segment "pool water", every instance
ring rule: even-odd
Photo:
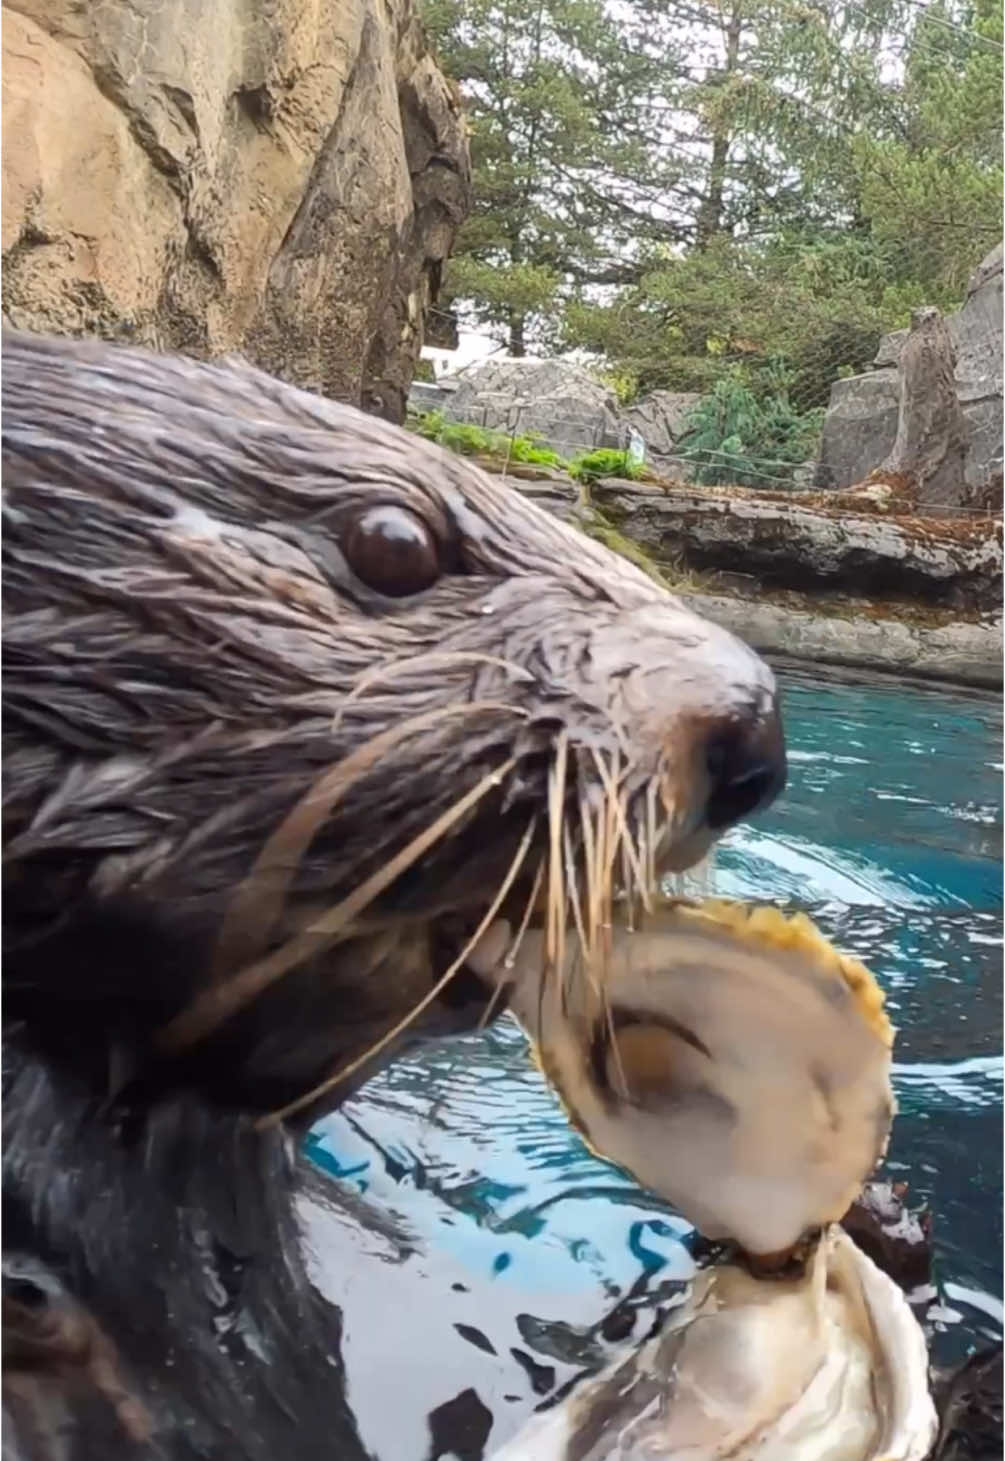
[[[309,1146],[330,1190],[306,1212],[321,1284],[345,1310],[344,1346],[350,1390],[364,1439],[381,1461],[409,1461],[452,1454],[473,1460],[508,1438],[528,1414],[628,1341],[638,1342],[682,1292],[693,1269],[689,1225],[649,1194],[586,1150],[529,1060],[519,1028],[506,1018],[482,1035],[435,1048],[393,1066],[311,1134]],[[1002,708],[999,700],[887,681],[816,679],[793,673],[782,675],[791,778],[784,799],[759,820],[728,835],[715,861],[712,891],[806,910],[837,945],[862,957],[883,984],[897,1032],[895,1080],[900,1109],[884,1170],[930,1207],[934,1220],[935,1282],[919,1306],[937,1360],[947,1363],[1002,1335]]]

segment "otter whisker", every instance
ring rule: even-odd
[[[532,682],[534,677],[525,667],[502,657],[474,651],[435,651],[424,654],[389,660],[361,674],[340,705],[333,719],[333,732],[340,728],[346,709],[374,685],[393,678],[397,673],[415,669],[424,670],[453,664],[480,663],[503,669],[511,673],[519,682],[526,683]]]
[[[389,751],[416,732],[429,728],[450,717],[471,715],[488,710],[506,712],[525,718],[526,712],[497,702],[483,701],[448,705],[414,716],[389,728],[326,771],[302,797],[268,839],[249,873],[238,889],[224,917],[213,965],[212,982],[218,982],[229,972],[261,954],[278,919],[284,901],[301,860],[315,835],[347,792]]]
[[[613,767],[608,767],[602,757],[594,750],[590,751],[606,791],[609,811],[616,817],[618,824],[618,840],[630,866],[630,875],[626,874],[624,879],[626,892],[630,898],[632,885],[638,888],[643,906],[647,912],[651,910],[652,885],[643,872],[643,856],[631,835],[628,810],[628,791],[623,789],[619,796],[616,788],[622,777],[618,772],[617,762]],[[611,861],[612,870],[614,857]]]
[[[620,1088],[619,1093],[623,1099],[627,1099],[630,1095],[619,1044],[617,1040],[610,1001],[605,998],[603,1010],[607,1031],[609,1048],[612,1054],[616,1078]]]
[[[640,904],[644,911],[649,911],[651,894],[654,887],[654,880],[651,876],[652,861],[644,818],[644,808],[640,809],[637,803],[629,805],[627,798],[623,797],[622,808],[627,830],[625,842],[635,851],[635,859],[628,858],[632,876],[626,881],[626,894],[634,923],[634,916]]]
[[[258,1120],[255,1128],[260,1130],[277,1125],[310,1104],[355,1073],[386,1047],[436,1000],[466,960],[492,922],[505,899],[528,853],[536,827],[537,817],[532,817],[496,895],[477,927],[461,951],[438,981],[414,1007],[383,1036],[359,1056],[311,1089],[279,1109]]]
[[[585,797],[580,796],[579,807],[585,881],[585,929],[580,923],[580,940],[588,988],[599,1003],[604,1001],[605,963],[607,952],[603,926],[610,918],[609,883],[612,863],[608,846],[614,826],[606,805],[610,795],[605,793],[604,801],[595,809]],[[570,963],[568,975],[570,982],[575,972]]]
[[[545,858],[542,857],[539,862],[516,934],[512,940],[502,962],[502,969],[512,969],[537,902],[545,870]],[[501,976],[498,981],[477,1027],[481,1031],[490,1023],[506,989],[505,977]]]
[[[549,885],[546,928],[546,958],[550,970],[564,970],[565,926],[565,899],[562,854],[562,829],[565,815],[564,804],[568,762],[568,736],[563,730],[557,741],[555,756],[549,771],[548,800],[549,834]]]
[[[504,966],[511,969],[514,965],[523,939],[525,935],[538,900],[545,870],[545,860],[542,856],[537,868],[522,918],[516,934],[504,959]]]
[[[601,888],[603,903],[601,927],[605,935],[605,959],[609,956],[611,927],[613,912],[613,870],[621,838],[627,836],[627,827],[616,791],[620,779],[619,758],[612,757],[612,765],[607,767],[601,762],[602,771],[607,775],[606,785],[608,793],[605,803],[605,834],[607,854],[602,874]]]
[[[601,874],[600,869],[599,826],[594,826],[593,811],[581,798],[579,803],[583,845],[583,851],[588,905],[587,910],[587,926],[589,933],[587,957],[592,967],[596,961],[596,950],[595,945],[601,916],[599,906]]]
[[[646,823],[647,879],[650,888],[655,890],[657,882],[656,863],[657,850],[661,836],[657,823],[658,811],[658,788],[655,782],[650,782],[646,790],[645,801]]]
[[[633,875],[626,845],[622,844],[620,850],[621,878],[626,904],[626,923],[630,931],[635,931],[635,917],[636,899],[632,890]]]
[[[608,794],[605,804],[605,839],[607,854],[601,881],[601,919],[599,927],[602,943],[602,973],[600,997],[600,1007],[607,1024],[613,1048],[613,1028],[608,987],[609,964],[612,945],[614,884],[613,871],[619,852],[627,837],[627,825],[623,816],[618,815],[621,809],[616,789],[621,779],[619,769],[620,756],[614,754],[609,769]]]
[[[568,886],[567,901],[571,911],[583,956],[587,959],[589,975],[593,977],[589,962],[590,950],[581,903],[574,855],[568,823],[563,820],[563,849]]]
[[[626,892],[630,897],[632,886],[638,888],[644,906],[648,912],[651,906],[649,891],[643,869],[642,857],[631,832],[626,793],[616,794],[612,777],[610,800],[611,810],[618,823],[618,838],[620,847],[629,862],[630,874],[626,879]]]
[[[516,933],[502,962],[502,969],[512,969],[538,900],[545,871],[546,859],[543,855],[538,864],[521,920]],[[478,1025],[478,1029],[482,1030],[489,1024],[505,992],[505,977],[500,977]],[[543,978],[539,985],[539,995],[543,990]]]
[[[210,985],[191,1004],[162,1029],[156,1043],[162,1051],[176,1052],[202,1039],[255,998],[290,969],[334,943],[348,924],[405,870],[414,864],[510,772],[519,759],[514,755],[484,777],[382,867],[306,931],[289,940],[270,955],[220,983]]]

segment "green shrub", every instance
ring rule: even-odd
[[[639,384],[637,376],[630,371],[613,368],[607,369],[594,368],[589,371],[592,377],[601,384],[614,391],[620,405],[625,406],[630,405],[637,399],[639,392]]]
[[[531,436],[510,436],[503,432],[489,430],[475,425],[448,421],[440,410],[426,413],[411,413],[406,424],[410,430],[460,455],[469,456],[487,455],[515,462],[556,467],[563,467],[566,463],[558,453],[540,444],[540,438]]]
[[[821,408],[799,412],[790,400],[791,373],[776,364],[767,376],[763,393],[755,394],[742,367],[731,367],[689,413],[687,433],[680,444],[678,456],[692,465],[696,482],[705,485],[739,484],[767,489],[792,484],[794,469],[814,455],[825,415]]]
[[[418,435],[435,442],[461,455],[470,456],[492,451],[493,434],[478,426],[447,421],[441,411],[433,411],[416,415],[410,423],[411,427]]]
[[[608,448],[599,448],[577,455],[568,465],[568,471],[574,479],[587,483],[606,477],[614,477],[637,481],[643,474],[643,467],[632,458],[627,451]]]
[[[505,455],[507,447],[509,459],[516,462],[544,465],[563,469],[566,465],[565,460],[555,451],[539,444],[541,438],[537,436],[515,436],[511,438],[504,436],[502,454]]]
[[[672,586],[667,576],[639,544],[624,535],[600,510],[590,504],[584,511],[581,522],[584,531],[587,535],[632,562],[662,586],[668,588]]]

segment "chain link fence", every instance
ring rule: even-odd
[[[521,401],[504,392],[482,392],[474,406],[459,406],[453,401],[454,388],[443,382],[414,384],[409,402],[411,414],[433,424],[423,431],[449,448],[471,456],[490,456],[501,465],[500,476],[524,481],[534,467],[545,477],[549,472],[577,472],[584,457],[606,452],[622,454],[624,463],[610,463],[608,470],[595,470],[588,462],[586,475],[648,479],[727,494],[736,487],[824,500],[831,495],[839,502],[851,488],[823,488],[817,485],[817,460],[811,457],[800,463],[767,457],[743,458],[743,483],[731,483],[727,477],[735,452],[702,448],[700,463],[688,458],[685,435],[678,437],[679,452],[653,453],[636,427],[626,419],[607,420],[587,412],[551,415],[538,404]],[[921,517],[994,521],[1002,516],[1001,502],[976,505],[928,505],[917,513]],[[701,477],[710,471],[723,480],[710,484]]]

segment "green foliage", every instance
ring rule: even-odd
[[[461,84],[468,104],[475,183],[475,208],[464,226],[444,281],[445,296],[466,301],[469,318],[498,332],[514,355],[523,355],[527,342],[554,343],[554,325],[570,273],[590,273],[606,267],[611,248],[625,238],[619,201],[597,181],[605,169],[622,176],[633,146],[606,123],[605,109],[631,59],[623,55],[620,30],[603,0],[533,0],[526,5],[504,0],[425,0],[422,18],[445,67]]]
[[[490,456],[506,461],[551,467],[567,471],[574,479],[586,483],[608,476],[637,481],[644,469],[624,451],[604,448],[581,453],[569,461],[553,450],[541,444],[541,437],[534,435],[510,435],[469,424],[448,421],[440,410],[425,413],[411,412],[407,424],[415,433],[461,455],[468,456]]]
[[[552,449],[540,445],[541,438],[537,435],[523,436],[502,437],[504,449],[510,461],[529,464],[565,468],[565,459]]]
[[[639,393],[639,384],[635,375],[628,371],[612,368],[608,369],[592,368],[589,372],[591,376],[604,386],[613,391],[620,405],[625,406],[632,404],[637,398]]]
[[[448,422],[441,411],[431,411],[427,413],[414,413],[409,420],[409,427],[418,435],[435,442],[461,455],[472,456],[492,451],[493,434],[472,424]]]
[[[922,283],[925,297],[905,300],[903,323],[913,303],[926,302],[950,308],[961,301],[969,272],[1002,235],[1002,8],[1000,0],[980,0],[963,12],[963,26],[952,6],[938,0],[920,10],[908,51],[904,84],[899,97],[900,127],[880,135],[863,130],[855,136],[854,153],[863,210],[868,213],[873,236],[896,248],[902,280]]]
[[[800,413],[792,404],[789,394],[790,376],[776,364],[768,377],[768,391],[759,398],[750,387],[749,380],[740,367],[731,368],[689,414],[688,431],[681,444],[679,456],[693,465],[696,481],[705,485],[740,484],[764,489],[784,486],[792,481],[793,468],[814,455],[824,414],[818,409]]]
[[[540,445],[540,438],[535,436],[508,435],[502,432],[488,430],[472,424],[448,421],[440,410],[424,413],[411,413],[407,425],[415,433],[460,455],[469,456],[487,455],[515,462],[562,468],[565,464],[563,458],[550,448]]]
[[[604,448],[598,448],[577,455],[568,464],[568,472],[574,479],[587,483],[606,477],[614,477],[629,480],[638,480],[642,475],[644,469],[623,450]]]

